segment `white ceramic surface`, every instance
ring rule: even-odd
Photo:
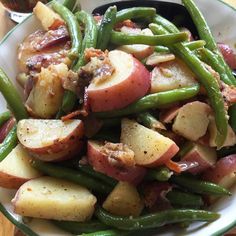
[[[232,227],[236,225],[236,185],[232,191],[234,196],[225,198],[215,204],[212,208],[213,211],[217,211],[222,215],[220,219],[210,224],[193,224],[186,230],[182,230],[171,227],[165,227],[167,228],[157,230],[157,235],[168,236],[177,236],[181,235],[192,236],[212,236],[221,235]],[[224,42],[230,44],[235,51],[236,43],[236,31],[235,27],[236,17],[236,10],[221,2],[216,0],[195,0],[196,3],[202,11],[218,42]],[[15,78],[17,73],[16,58],[16,54],[19,43],[23,40],[25,36],[33,32],[40,27],[39,23],[33,16],[28,18],[22,23],[18,25],[4,38],[0,44],[0,66],[15,83]],[[30,235],[39,235],[46,236],[61,235],[65,236],[69,234],[58,229],[49,222],[41,220],[34,220],[26,224],[37,234],[27,233]],[[10,191],[2,188],[0,188],[0,201],[2,204],[0,207],[2,211],[4,207],[8,212],[8,216],[12,221],[15,220],[21,224],[21,217],[14,214],[12,214],[12,208],[10,202],[14,195],[14,191]],[[91,11],[94,7],[110,2],[109,0],[80,0],[83,9]],[[6,105],[4,100],[0,94],[0,112],[6,110]],[[182,1],[176,0],[169,0],[169,2],[175,2],[179,3]],[[19,224],[18,226],[22,228]]]

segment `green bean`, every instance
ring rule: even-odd
[[[151,129],[155,129],[157,126],[159,122],[153,115],[148,112],[144,112],[139,114],[138,113],[137,120],[145,126]]]
[[[198,208],[204,205],[203,201],[201,196],[195,194],[189,193],[184,192],[179,190],[174,189],[170,191],[166,194],[166,197],[170,202],[173,206],[190,207],[190,208],[192,207],[196,208],[197,206]]]
[[[28,117],[28,115],[22,102],[22,100],[17,90],[13,85],[11,81],[7,76],[4,71],[0,68],[0,91],[3,95],[16,120],[19,120],[24,119]]]
[[[182,175],[176,176],[177,175],[173,175],[170,180],[174,183],[192,192],[201,194],[214,195],[231,195],[231,192],[224,188],[216,184],[209,182],[197,179],[187,175],[186,176]]]
[[[120,140],[120,132],[115,132],[114,129],[105,129],[105,128],[101,130],[91,138],[94,139],[99,140],[112,142],[114,143],[118,143]]]
[[[106,175],[96,171],[91,167],[93,166],[87,165],[82,165],[78,162],[81,160],[75,159],[71,161],[72,163],[72,167],[77,169],[90,176],[96,179],[100,180],[109,185],[112,187],[116,187],[115,186],[117,183],[118,182],[114,179]]]
[[[111,192],[112,188],[108,185],[104,183],[98,183],[98,181],[83,173],[76,171],[72,169],[59,166],[55,165],[56,164],[47,163],[37,160],[33,160],[31,163],[32,166],[38,170],[42,171],[41,172],[53,177],[64,179],[79,184],[88,188],[96,192],[103,194],[107,194]]]
[[[236,104],[235,104],[231,106],[229,110],[230,121],[229,119],[229,121],[231,126],[235,133],[236,133]]]
[[[52,4],[52,8],[64,19],[67,25],[69,30],[70,36],[72,42],[72,46],[70,50],[69,55],[70,59],[74,60],[78,58],[81,49],[82,43],[82,36],[79,25],[76,18],[70,10],[61,4],[55,1]]]
[[[153,181],[151,180],[161,181],[159,182],[164,182],[169,180],[173,173],[174,172],[170,171],[167,167],[158,167],[160,168],[150,169],[148,170],[146,175],[145,178],[145,179]]]
[[[63,97],[63,101],[60,109],[56,116],[57,120],[58,119],[62,116],[65,115],[73,109],[76,103],[76,101],[77,97],[75,93],[69,90],[65,90],[64,93]]]
[[[98,31],[97,46],[98,49],[105,50],[110,40],[112,30],[115,24],[117,10],[116,6],[110,6],[106,11],[104,15]]]
[[[153,228],[164,226],[164,225],[174,223],[178,223],[188,221],[213,221],[219,218],[219,214],[212,212],[200,210],[183,209],[173,210],[168,210],[142,216],[138,217],[125,217],[115,216],[110,214],[102,208],[98,208],[95,212],[96,217],[102,222],[107,225],[116,228],[126,230],[135,230]]]
[[[198,80],[202,83],[206,90],[212,107],[214,111],[215,115],[217,129],[217,133],[216,142],[218,149],[223,145],[227,135],[228,124],[226,110],[225,112],[224,102],[218,83],[216,79],[208,70],[202,62],[187,48],[181,43],[176,44],[168,47],[185,62],[189,67],[197,76]],[[149,26],[154,33],[159,34],[166,34],[169,32],[162,27],[160,27],[156,24],[150,24]]]
[[[108,128],[116,126],[120,126],[121,124],[121,119],[119,118],[114,118],[112,119],[105,119],[101,120],[103,124],[103,127]]]
[[[102,230],[106,230],[107,228],[108,227],[104,224],[96,220],[95,222],[95,220],[87,222],[81,222],[63,221],[56,221],[54,220],[51,222],[60,228],[74,234],[91,233]]]
[[[170,90],[170,91],[161,92],[153,94],[148,95],[144,97],[124,108],[119,110],[115,110],[111,112],[100,112],[94,113],[95,116],[101,118],[108,118],[115,117],[124,116],[128,115],[145,111],[149,109],[153,109],[160,108],[161,106],[169,104],[188,99],[197,95],[199,91],[199,85],[194,85],[194,86],[183,88]]]
[[[111,36],[110,42],[116,45],[123,45],[142,44],[155,46],[158,45],[162,45],[166,46],[180,42],[181,42],[187,39],[187,35],[188,36],[186,32],[183,32],[165,35],[156,35],[152,36],[146,35],[135,35],[123,33],[122,32],[112,31]]]
[[[199,34],[200,38],[206,41],[206,47],[210,50],[215,53],[218,59],[220,65],[221,64],[225,68],[225,72],[227,75],[232,84],[236,85],[236,80],[233,75],[231,70],[225,61],[220,51],[219,50],[216,42],[207,23],[202,14],[198,8],[192,0],[182,0],[182,2],[188,11],[192,18],[195,24]]]
[[[217,151],[217,157],[221,158],[224,157],[225,157],[232,154],[236,154],[236,145],[235,145],[231,147],[225,147]]]
[[[153,20],[154,20],[154,24],[155,22],[156,24],[161,26],[167,31],[171,33],[176,33],[180,32],[178,28],[171,22],[165,18],[159,15],[156,15]]]
[[[127,232],[122,231],[118,230],[103,230],[105,231],[100,231],[92,233],[82,234],[82,236],[114,236],[127,235]]]
[[[198,41],[184,42],[184,46],[185,46],[191,50],[191,51],[194,50],[202,48],[205,44],[206,44],[204,40],[196,40]],[[154,50],[157,52],[170,52],[169,48],[164,46],[155,46]]]
[[[141,18],[144,19],[152,19],[152,17],[154,17],[156,13],[156,9],[155,8],[145,7],[132,7],[134,8],[130,8],[124,9],[122,10],[117,12],[116,17],[116,23],[126,21],[124,20],[135,19]]]
[[[0,127],[8,120],[10,119],[11,115],[12,114],[8,111],[1,113],[0,116]]]
[[[233,85],[232,81],[230,80],[228,76],[225,72],[225,68],[224,67],[219,61],[216,55],[208,49],[206,48],[202,48],[197,51],[200,59],[212,67],[215,71],[219,73],[221,80],[225,83],[231,85]]]
[[[85,31],[83,40],[82,45],[82,49],[80,55],[80,57],[77,63],[73,68],[74,71],[78,71],[80,68],[80,67],[85,65],[85,63],[84,52],[86,48],[96,48],[97,41],[97,37],[98,31],[96,23],[92,15],[82,10],[82,11],[79,12],[75,14],[79,22],[83,24],[85,28]]]
[[[17,139],[18,141],[16,132],[17,128],[16,125],[15,125],[8,134],[4,140],[0,145],[0,162],[8,155],[17,144]]]
[[[70,10],[71,12],[75,12],[80,10],[81,8],[80,4],[78,0],[64,0],[63,5],[64,6]]]

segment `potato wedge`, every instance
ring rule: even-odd
[[[23,216],[48,219],[63,220],[74,221],[78,221],[82,222],[90,219],[94,211],[94,207],[96,202],[96,197],[93,195],[85,188],[70,182],[50,177],[43,177],[34,179],[27,182],[20,187],[12,201],[14,208],[14,212]]]
[[[144,206],[143,201],[142,201],[136,188],[132,185],[126,182],[119,182],[113,190],[108,196],[103,204],[103,208],[107,210],[109,212],[116,215],[123,216],[139,216]]]
[[[188,103],[179,109],[177,116],[172,127],[173,131],[189,140],[194,141],[198,140],[201,137],[205,135],[209,122],[209,118],[211,110],[210,106],[205,103],[199,102],[200,101],[196,101],[194,102]]]
[[[63,24],[64,24],[64,20],[56,13],[50,8],[44,4],[42,2],[38,1],[33,11],[36,16],[40,21],[42,25],[45,30],[49,30],[51,28],[56,25],[57,26]]]
[[[58,161],[67,159],[72,157],[80,151],[83,143],[81,139],[84,133],[84,129],[83,122],[79,120],[72,120],[64,122],[60,120],[50,120],[32,119],[20,120],[17,127],[17,135],[19,140],[23,147],[27,149],[31,155],[41,160],[46,161]]]
[[[1,162],[0,163],[0,186],[6,188],[14,189],[18,189],[21,185],[30,180],[41,176],[42,174],[38,171],[33,168],[29,163],[29,162],[32,158],[31,157],[25,149],[19,144],[8,154],[8,156]]]
[[[141,166],[152,167],[158,166],[164,163],[170,159],[175,156],[179,149],[177,145],[170,139],[162,135],[156,131],[154,131],[143,126],[134,121],[127,119],[123,119],[122,121],[121,142],[127,145],[130,149],[134,151],[136,164]]]
[[[151,93],[155,93],[163,91],[166,91],[183,87],[191,86],[197,83],[197,82],[194,75],[190,70],[180,59],[176,58],[177,59],[167,62],[161,63],[157,66],[155,67],[151,73]]]
[[[62,63],[57,65],[52,65],[47,68],[42,68],[40,73],[39,73],[37,81],[30,93],[25,105],[28,111],[33,117],[42,118],[52,118],[58,111],[61,105],[63,97],[64,91],[61,80],[67,77],[68,73],[68,67]]]

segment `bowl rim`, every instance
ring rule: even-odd
[[[32,236],[40,236],[40,235],[36,233],[26,224],[21,220],[16,219],[7,209],[0,201],[0,213],[1,213],[13,224],[17,227],[18,227],[20,231],[21,231],[27,235]],[[16,25],[9,31],[7,33],[0,41],[0,48],[4,43],[11,35],[17,29],[28,20],[32,17],[33,13],[31,13],[21,22]],[[236,217],[235,220],[231,222],[231,223],[224,227],[211,234],[211,236],[220,236],[227,232],[231,229],[236,226]],[[233,6],[223,0],[217,0],[217,1],[231,9],[236,12],[236,7]]]

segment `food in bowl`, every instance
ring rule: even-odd
[[[209,33],[202,32],[198,26],[200,39],[193,41],[186,30],[181,32],[177,27],[162,17],[157,15],[155,9],[142,7],[125,9],[117,12],[116,6],[109,7],[103,16],[93,16],[83,11],[74,14],[61,4],[54,2],[51,9],[41,3],[37,5],[34,11],[44,28],[26,37],[19,49],[19,65],[21,72],[17,78],[24,89],[26,100],[23,105],[15,92],[13,97],[6,93],[7,89],[13,89],[5,74],[1,72],[2,84],[2,91],[17,122],[10,130],[3,143],[4,149],[0,165],[2,176],[1,186],[18,189],[12,202],[15,213],[24,216],[54,220],[55,224],[76,234],[104,230],[118,229],[109,233],[123,234],[136,230],[146,230],[174,223],[183,223],[191,221],[213,221],[219,217],[218,213],[203,210],[220,196],[230,195],[229,189],[235,181],[235,146],[236,142],[234,117],[235,101],[235,79]],[[187,8],[193,10],[201,24],[205,23],[198,10],[192,1],[183,1]],[[19,162],[25,169],[24,174],[18,170]],[[53,210],[49,214],[48,209],[53,203]],[[24,156],[20,161],[17,152]],[[70,229],[69,224],[74,224],[76,228]],[[227,109],[231,118],[228,123]],[[16,180],[17,184],[12,185],[12,179]]]

